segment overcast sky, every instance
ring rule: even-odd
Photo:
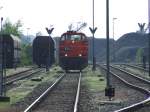
[[[23,30],[26,35],[27,33],[27,29],[27,28],[31,28],[28,31],[29,35],[30,34],[36,35],[36,32],[40,31],[44,34],[47,34],[45,28],[46,27],[50,27],[48,26],[53,25],[55,29],[54,30],[52,36],[59,36],[68,29],[68,25],[72,23],[81,22],[86,22],[88,26],[82,31],[85,32],[89,37],[91,34],[89,28],[90,27],[92,27],[92,0],[0,0],[0,6],[4,6],[3,7],[0,11],[0,16],[2,17],[3,16],[5,20],[7,17],[11,20],[9,21],[15,22],[20,19],[22,21],[23,25]],[[112,37],[113,33],[112,34],[113,30],[112,22],[113,18],[118,18],[114,21],[115,23],[114,31],[115,39],[117,39],[124,34],[130,32],[136,32],[137,29],[138,31],[138,27],[137,23],[148,23],[148,0],[110,0],[110,37]],[[95,27],[98,27],[97,32],[96,30],[95,36],[98,38],[105,38],[106,36],[106,0],[95,0]]]

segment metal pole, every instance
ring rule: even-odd
[[[148,57],[149,63],[149,78],[150,76],[150,27],[149,25],[148,28],[149,32],[148,35],[148,52],[149,50],[148,55],[149,59]],[[150,0],[148,0],[148,24],[150,25]]]
[[[107,83],[107,87],[105,89],[105,96],[108,96],[109,100],[111,100],[111,98],[115,96],[115,87],[114,89],[110,83],[110,71],[109,58],[109,54],[110,56],[109,51],[109,0],[106,0],[106,29],[107,43],[107,77],[106,75]]]
[[[149,30],[148,37],[148,50],[149,62],[149,78],[150,76],[150,32]]]
[[[0,96],[3,96],[3,74],[4,70],[3,72],[4,68],[4,52],[3,47],[4,49],[3,43],[4,45],[3,41],[2,30],[2,24],[3,18],[1,16],[1,69],[0,82]]]
[[[109,71],[110,73],[109,62],[109,0],[106,0],[106,30],[107,44],[107,62],[106,60],[107,68],[107,78],[106,76],[107,80],[107,85],[108,89],[110,86],[110,75]]]
[[[94,32],[93,34],[93,47],[92,45],[93,49],[93,66],[92,70],[94,71],[96,69],[95,66],[95,52],[94,45],[95,47],[94,36]],[[95,27],[94,24],[94,0],[93,1],[93,31]]]

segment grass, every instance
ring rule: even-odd
[[[57,72],[62,70],[58,67],[53,67],[53,69],[52,67],[48,73],[42,73],[38,75],[35,76],[38,77],[43,77],[42,81],[38,81],[24,80],[17,81],[16,84],[19,85],[19,86],[8,91],[7,91],[6,95],[10,97],[10,102],[0,102],[0,109],[7,108],[9,108],[10,105],[15,103],[21,100],[25,97],[36,87],[41,83],[43,82],[47,82],[55,80],[57,78],[55,77],[58,73]],[[104,90],[105,89],[106,81],[104,77],[102,76],[101,71],[97,69],[96,71],[92,71],[90,66],[88,67],[83,71],[85,71],[83,75],[82,80],[85,85],[87,85],[88,89],[93,92],[100,91]],[[102,81],[99,80],[103,79],[102,80]],[[102,77],[99,77],[100,76]]]
[[[29,92],[30,94],[30,90],[26,88],[24,88],[24,89],[20,87],[20,88],[13,89],[8,92],[7,95],[8,96],[10,97],[10,104],[13,104],[24,98]]]
[[[83,81],[87,86],[89,90],[94,92],[99,91],[103,91],[105,89],[106,85],[106,81],[104,77],[103,77],[101,72],[98,68],[96,71],[92,71],[91,68],[92,67],[88,67],[86,71],[88,71],[84,76],[82,79]]]
[[[7,108],[12,104],[13,104],[21,100],[25,97],[36,87],[41,83],[46,82],[52,81],[56,78],[54,76],[58,75],[57,74],[56,72],[61,69],[58,67],[53,67],[49,72],[45,73],[45,72],[35,76],[36,77],[43,77],[42,80],[43,81],[34,81],[26,79],[22,80],[16,82],[16,85],[20,85],[18,87],[14,88],[10,89],[12,90],[7,91],[6,96],[9,96],[10,98],[10,102],[0,102],[0,109]]]
[[[10,102],[0,102],[0,109],[3,109],[11,107],[10,106]]]

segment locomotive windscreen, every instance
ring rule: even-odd
[[[74,41],[78,41],[85,40],[86,37],[84,35],[80,34],[65,34],[61,37],[61,41],[68,40]]]

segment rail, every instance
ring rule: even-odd
[[[117,110],[113,112],[130,112],[135,111],[144,107],[147,105],[149,105],[150,101],[150,91],[147,90],[132,84],[131,84],[123,79],[117,75],[111,72],[110,73],[116,77],[127,85],[137,90],[139,90],[143,92],[148,95],[147,99],[146,99],[142,101],[131,105]],[[100,67],[106,70],[107,69],[99,65]]]
[[[80,73],[78,85],[76,97],[74,108],[74,112],[77,112],[78,108],[79,97],[80,91],[81,78],[81,71]]]
[[[65,75],[64,73],[63,75],[62,75],[57,79],[56,80],[44,93],[39,96],[41,97],[39,97],[29,106],[28,107],[28,108],[23,111],[26,112],[30,112],[36,105],[40,103],[42,99],[46,97],[47,95],[57,84]]]

